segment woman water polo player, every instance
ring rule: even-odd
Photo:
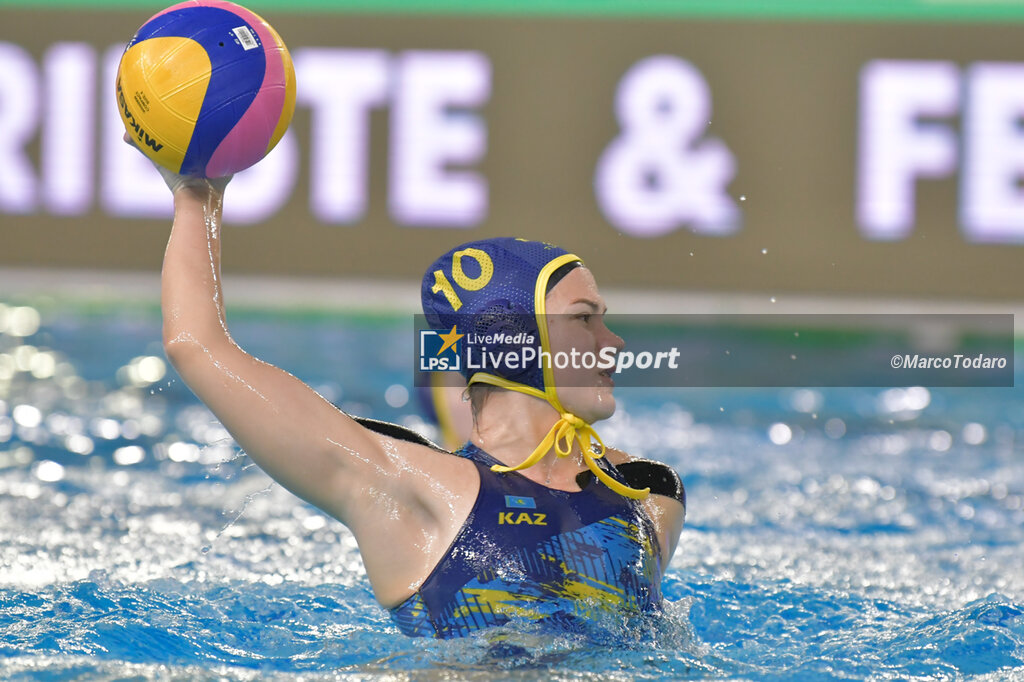
[[[184,381],[218,418],[253,461],[288,490],[346,524],[356,538],[374,594],[406,635],[450,638],[516,620],[570,623],[608,612],[633,614],[657,610],[661,602],[660,581],[682,529],[685,499],[677,474],[663,464],[641,461],[602,446],[591,424],[612,415],[615,405],[610,378],[595,368],[578,373],[548,367],[520,374],[476,372],[467,376],[475,414],[472,438],[462,449],[452,454],[398,426],[348,416],[290,374],[254,358],[234,343],[227,326],[220,283],[221,209],[225,181],[205,181],[160,170],[174,195],[175,215],[161,273],[164,351]],[[512,239],[486,239],[453,249],[428,268],[423,288],[423,310],[436,329],[448,332],[456,318],[500,310],[524,311],[544,350],[622,348],[622,340],[603,325],[605,306],[592,275],[577,257],[549,244]],[[473,289],[455,290],[451,284],[475,262]]]

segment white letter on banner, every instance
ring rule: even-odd
[[[449,170],[450,165],[468,165],[478,162],[485,154],[487,145],[486,128],[479,116],[464,110],[484,104],[490,95],[490,63],[485,55],[475,52],[439,52],[411,51],[399,55],[391,127],[390,162],[390,211],[396,222],[411,225],[435,225],[449,227],[470,227],[485,219],[488,206],[488,190],[486,180],[477,172]]]
[[[368,201],[370,110],[387,103],[389,80],[389,55],[381,50],[306,48],[296,51],[294,57],[298,85],[297,100],[311,109],[311,208],[316,217],[327,223],[355,223],[364,215]]]
[[[964,118],[964,155],[961,218],[965,235],[971,242],[1024,242],[1024,192],[1021,187],[1024,173],[1024,64],[1008,63],[977,63],[968,72],[968,103]]]
[[[940,178],[955,172],[957,160],[957,137],[948,126],[935,123],[921,123],[921,117],[948,117],[956,114],[959,107],[959,73],[955,63],[934,61],[898,61],[876,60],[867,64],[861,71],[857,216],[863,233],[871,239],[894,240],[906,238],[913,229],[915,217],[915,182],[917,177]]]
[[[57,43],[48,49],[43,58],[45,90],[44,101],[45,114],[41,140],[41,160],[44,202],[50,212],[63,215],[79,215],[87,212],[93,201],[95,176],[97,59],[96,49],[86,43]],[[112,96],[108,88],[103,93]]]
[[[39,108],[39,75],[37,66],[29,53],[19,46],[10,43],[0,42],[0,172],[0,211],[10,213],[30,213],[37,208],[37,177],[33,166],[25,152],[26,145],[36,131]]]

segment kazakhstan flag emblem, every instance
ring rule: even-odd
[[[536,509],[536,504],[534,498],[526,496],[517,496],[505,495],[505,503],[507,508],[526,509]]]

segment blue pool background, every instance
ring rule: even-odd
[[[354,541],[342,526],[280,489],[239,453],[225,432],[170,370],[159,378],[160,324],[155,306],[62,306],[43,303],[40,329],[27,336],[0,333],[0,675],[10,679],[422,679],[1024,679],[1024,392],[1020,389],[633,389],[618,392],[622,410],[599,430],[608,444],[673,464],[684,477],[690,507],[680,546],[665,577],[666,612],[652,621],[596,624],[592,633],[551,635],[516,626],[451,643],[408,639],[399,634],[370,594]],[[409,395],[409,322],[404,317],[242,310],[231,317],[235,339],[257,356],[287,369],[354,414],[420,425],[415,395]]]

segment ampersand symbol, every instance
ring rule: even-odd
[[[697,233],[718,235],[731,233],[740,227],[741,212],[726,190],[736,171],[734,158],[724,143],[716,138],[701,139],[704,128],[710,119],[711,101],[709,87],[700,72],[687,61],[667,54],[642,59],[623,76],[616,93],[615,112],[622,132],[606,148],[598,162],[595,179],[595,190],[600,208],[609,221],[624,232],[638,236],[658,236],[687,225]]]

